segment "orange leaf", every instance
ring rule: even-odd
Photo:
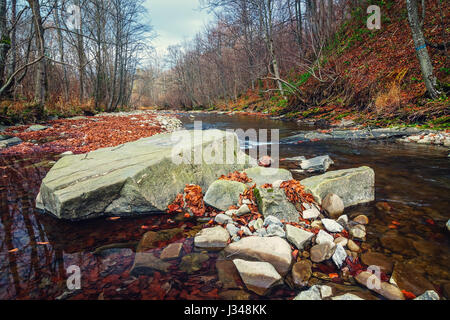
[[[12,249],[7,252],[12,253],[19,251],[18,250],[18,248],[13,248],[15,249]]]
[[[404,295],[406,299],[411,300],[411,299],[415,299],[416,297],[413,293],[405,290],[401,290],[401,291]]]

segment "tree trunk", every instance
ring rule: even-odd
[[[60,19],[58,9],[55,9],[54,12],[55,19],[55,23],[57,28],[56,31],[57,33],[58,47],[60,55],[61,62],[64,64],[62,66],[63,70],[63,86],[65,101],[69,101],[69,85],[68,81],[67,68],[65,64],[64,46],[64,42],[61,29]]]
[[[420,24],[418,10],[418,5],[417,0],[406,0],[406,3],[410,27],[411,27],[411,31],[414,42],[417,57],[419,61],[421,70],[427,90],[431,98],[435,99],[440,96],[440,92],[436,88],[436,83],[437,81],[433,73],[433,67],[426,47],[425,40]]]
[[[7,25],[7,13],[6,0],[0,0],[0,87],[2,87],[4,83],[4,79],[5,75],[7,55],[11,47],[11,42]]]
[[[47,88],[48,90],[47,76],[46,59],[44,58],[38,63],[36,72],[35,85],[35,99],[38,104],[42,106],[44,105],[47,97]],[[35,38],[39,56],[45,56],[44,28],[43,28],[41,15],[40,10],[40,5],[38,0],[27,0],[29,4],[32,11],[33,17],[33,22],[35,26]]]

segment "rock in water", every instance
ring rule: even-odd
[[[433,290],[428,290],[423,294],[415,298],[414,300],[440,300],[440,298],[438,294]]]
[[[289,270],[292,262],[291,247],[287,241],[279,237],[264,237],[252,236],[250,237],[246,237],[237,242],[232,243],[225,248],[225,254],[229,257],[258,261],[267,262],[273,265],[279,274],[280,273],[283,277]]]
[[[347,254],[345,250],[341,244],[337,244],[336,247],[336,249],[332,257],[333,262],[335,263],[338,268],[341,268],[343,263],[347,257]]]
[[[326,196],[322,201],[322,205],[323,209],[327,211],[331,218],[338,218],[344,211],[344,204],[341,198],[335,194],[331,193]]]
[[[335,243],[326,242],[325,243],[319,244],[312,247],[310,252],[311,260],[316,263],[318,263],[326,260],[331,258],[334,253],[335,247]]]
[[[207,228],[202,230],[195,236],[194,240],[194,244],[196,247],[208,249],[220,249],[225,248],[227,244],[230,237],[228,231],[224,228],[220,226],[215,226],[217,227]]]
[[[403,294],[399,288],[389,283],[385,282],[381,282],[376,280],[376,275],[371,272],[365,271],[359,273],[355,278],[357,282],[367,287],[377,293],[381,295],[390,300],[406,300]],[[372,278],[374,279],[372,282]]]
[[[294,285],[300,288],[307,286],[308,282],[308,281],[311,277],[312,273],[312,263],[308,260],[301,260],[293,265],[292,272],[292,279],[294,283]]]
[[[301,292],[292,300],[322,300],[319,286],[313,285],[310,289]]]
[[[100,149],[87,154],[67,156],[60,159],[47,174],[42,183],[37,201],[37,208],[44,209],[61,219],[79,220],[101,216],[105,214],[127,215],[166,211],[167,207],[184,188],[186,184],[198,184],[205,190],[221,175],[251,167],[256,162],[240,150],[237,136],[233,133],[217,130],[191,130],[157,135],[114,147]],[[231,149],[234,156],[227,156]],[[218,155],[223,154],[222,159]]]
[[[145,275],[152,275],[155,270],[163,272],[167,272],[170,265],[169,263],[165,262],[160,259],[156,257],[151,253],[144,253],[136,253],[134,263],[131,269],[130,274],[134,276]]]
[[[301,181],[301,185],[305,186],[305,190],[313,195],[317,202],[321,204],[323,199],[329,194],[333,193],[339,196],[342,200],[345,207],[347,207],[362,203],[374,201],[375,197],[374,189],[375,179],[375,174],[372,168],[366,167],[361,167],[359,168],[331,171],[324,174],[307,178]]]
[[[22,143],[22,140],[16,137],[0,135],[0,149],[5,148],[16,145]]]
[[[381,253],[373,252],[366,252],[361,255],[361,261],[368,266],[375,266],[380,268],[380,271],[385,272],[383,273],[391,274],[393,270],[394,264],[392,259],[386,256]]]
[[[280,180],[285,181],[292,180],[293,178],[291,172],[285,169],[277,168],[251,167],[253,168],[246,169],[243,173],[246,173],[248,177],[252,179],[250,184],[252,185],[256,183],[257,187],[258,186],[266,184],[272,184],[275,182]]]
[[[233,261],[244,283],[248,289],[260,295],[265,295],[269,289],[278,284],[282,282],[282,278],[280,275],[270,263],[264,262],[251,261],[247,261],[240,259],[234,259]]]
[[[166,260],[177,259],[180,255],[183,245],[182,243],[171,243],[173,244],[169,244],[166,248],[164,248],[160,256],[161,261],[162,260]]]
[[[333,300],[365,300],[358,296],[350,293],[348,293],[338,296],[337,296],[330,298]]]
[[[230,206],[237,205],[239,201],[239,197],[246,189],[245,184],[236,181],[222,180],[217,180],[212,183],[208,189],[205,195],[204,199],[205,203],[222,211],[226,211]]]
[[[306,160],[303,160],[300,165],[301,165],[302,170],[304,170],[308,172],[323,172],[327,171],[330,166],[330,165],[334,164],[333,160],[327,155],[325,156],[321,156]]]
[[[284,189],[276,188],[264,188],[258,187],[254,189],[254,194],[260,211],[265,218],[271,215],[281,220],[284,220],[288,222],[299,222],[300,213],[299,213],[294,205],[290,202],[286,196]]]

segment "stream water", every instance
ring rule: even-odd
[[[105,218],[73,223],[61,221],[35,210],[35,200],[41,181],[49,169],[48,161],[55,161],[58,156],[50,153],[24,157],[0,156],[0,299],[53,299],[60,296],[75,299],[195,299],[260,298],[242,289],[239,279],[235,279],[235,285],[224,289],[218,279],[216,265],[218,254],[209,252],[206,261],[195,261],[196,253],[192,247],[193,236],[203,225],[199,222],[187,221],[166,215],[150,216],[113,220]],[[395,143],[384,141],[321,141],[298,144],[280,144],[280,159],[302,155],[308,157],[328,154],[336,162],[329,170],[349,168],[365,165],[372,167],[376,174],[376,202],[348,209],[345,213],[351,218],[362,213],[371,219],[367,229],[367,241],[363,248],[384,253],[396,261],[401,261],[430,281],[441,294],[444,285],[450,282],[450,243],[445,224],[450,217],[450,163],[447,150],[439,147]],[[162,234],[153,251],[157,256],[168,243],[183,242],[183,253],[191,257],[180,265],[180,259],[172,261],[168,271],[134,277],[129,274],[134,258],[136,244],[148,230]],[[256,116],[203,114],[178,114],[187,129],[192,128],[194,121],[202,121],[204,129],[280,129],[280,138],[293,135],[300,130],[315,128],[301,127],[295,123],[268,119]],[[81,289],[71,292],[67,288],[67,268],[74,265],[81,269]],[[269,295],[274,299],[292,298],[297,292],[283,285]],[[368,291],[357,286],[342,286],[337,280],[336,287],[339,291]],[[118,243],[116,247],[97,254],[93,253],[99,247]],[[293,167],[292,162],[280,161],[281,167]],[[296,174],[295,178],[300,180],[306,176]]]

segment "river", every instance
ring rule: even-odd
[[[49,168],[44,162],[58,159],[54,154],[40,154],[34,157],[1,156],[0,161],[0,205],[0,299],[53,299],[65,293],[64,297],[76,299],[173,299],[260,298],[239,288],[239,280],[236,288],[224,289],[218,281],[216,266],[217,253],[208,253],[209,259],[199,264],[199,270],[187,272],[174,263],[167,272],[133,278],[128,272],[133,262],[135,245],[146,231],[170,230],[154,250],[156,254],[170,242],[182,242],[185,255],[192,251],[192,237],[202,224],[197,222],[178,220],[171,216],[163,215],[113,220],[104,218],[80,222],[63,222],[36,211],[34,200],[39,190],[40,183]],[[363,249],[382,252],[396,261],[401,261],[430,281],[441,294],[444,283],[449,283],[450,247],[449,237],[445,224],[450,217],[450,163],[447,149],[440,147],[395,143],[391,141],[320,141],[297,144],[279,144],[280,167],[293,168],[293,163],[281,160],[288,157],[303,156],[310,157],[328,154],[336,162],[329,170],[343,169],[367,165],[376,171],[376,202],[347,209],[345,213],[351,218],[362,213],[371,219],[367,229],[367,240]],[[195,121],[202,121],[203,129],[278,129],[280,138],[291,136],[302,130],[314,128],[287,121],[273,120],[261,116],[206,114],[177,114],[187,129],[193,128]],[[81,289],[70,293],[67,287],[67,268],[74,265],[81,269]],[[272,292],[271,299],[290,299],[299,292],[284,286]],[[104,250],[101,254],[92,254],[97,247],[121,242],[117,249]],[[357,286],[342,286],[337,280],[336,288],[341,291],[368,291]],[[293,174],[296,179],[300,180],[307,175]],[[384,237],[390,238],[389,244],[379,240]]]

